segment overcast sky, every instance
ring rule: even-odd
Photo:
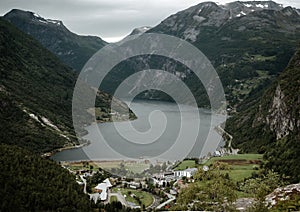
[[[0,14],[3,15],[14,8],[33,11],[45,18],[56,19],[62,20],[67,27],[72,31],[78,34],[86,34],[99,36],[105,40],[111,42],[119,40],[131,32],[134,28],[144,26],[154,26],[170,15],[189,7],[208,0],[50,0],[0,0]],[[281,3],[285,6],[292,6],[300,9],[300,0],[278,0],[277,3]],[[218,2],[222,4],[235,0],[218,0]]]

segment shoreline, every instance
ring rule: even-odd
[[[91,140],[85,140],[85,142],[78,145],[70,144],[68,145],[42,154],[42,157],[46,157],[49,158],[57,153],[67,150],[82,148],[82,147],[87,146],[91,144]],[[138,117],[137,115],[133,113],[134,115],[135,116],[128,118],[130,119],[119,119],[115,120],[111,118],[108,119],[110,120],[96,120],[91,123],[83,128],[87,131],[86,128],[93,125],[94,124],[98,124],[107,123],[118,122],[133,121],[139,118]],[[197,109],[209,110],[211,113],[215,113],[215,115],[223,115],[224,117],[224,110],[214,111],[208,108],[202,107],[197,107]],[[124,160],[122,159],[117,159],[113,160],[109,159],[108,160],[104,159],[105,160],[84,160],[64,161],[58,161],[61,162],[67,162],[86,161],[96,161],[100,162],[111,161],[115,161]],[[232,136],[227,133],[222,127],[221,129],[221,125],[218,125],[214,127],[216,132],[223,138],[223,134],[219,131],[222,131],[230,136],[232,140]],[[137,159],[133,161],[145,160],[147,158],[140,158],[142,159]],[[154,102],[159,100],[149,100]],[[84,136],[88,134],[87,132]],[[227,141],[224,138],[225,142]],[[162,102],[166,102],[168,101],[164,101]],[[131,160],[127,160],[125,161],[129,161]]]
[[[85,146],[87,146],[91,144],[91,141],[89,140],[84,139],[84,142],[78,145],[74,144],[76,143],[67,144],[67,145],[60,148],[55,149],[49,152],[46,152],[41,155],[42,157],[49,158],[59,152],[61,152],[65,150],[68,150],[81,148]],[[94,124],[108,123],[115,122],[116,122],[116,120],[113,120],[111,119],[107,121],[101,120],[96,120],[96,121],[91,123],[91,124],[86,126],[85,128],[90,126]],[[138,117],[135,115],[134,117],[130,118],[127,120],[117,120],[118,123],[119,122],[132,121],[137,119]],[[82,135],[84,136],[88,134],[89,133]]]
[[[65,150],[69,150],[74,149],[81,148],[85,146],[87,146],[92,142],[88,140],[85,141],[85,142],[78,145],[70,144],[60,148],[52,150],[52,151],[44,153],[40,156],[44,157],[49,158],[55,154],[59,152],[61,152]]]

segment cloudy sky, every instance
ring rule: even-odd
[[[99,36],[105,40],[111,42],[119,40],[131,32],[133,28],[144,26],[155,26],[168,16],[186,8],[207,0],[50,0],[0,0],[0,14],[4,15],[7,12],[14,8],[33,11],[46,18],[62,20],[67,27],[72,31],[79,34],[86,34]],[[300,9],[300,0],[278,0],[277,3],[281,3],[285,6],[292,6]],[[233,1],[235,0],[216,0],[221,4]]]

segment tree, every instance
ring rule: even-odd
[[[264,200],[265,196],[273,191],[274,189],[283,185],[283,183],[280,178],[278,174],[274,172],[270,171],[269,170],[266,174],[262,174],[262,176],[256,178],[252,178],[247,180],[240,186],[241,190],[248,193],[254,194],[256,199],[260,200]]]
[[[220,166],[213,166],[210,170],[206,172],[200,169],[194,176],[195,182],[190,184],[187,188],[183,189],[178,198],[177,203],[181,205],[180,207],[185,208],[189,208],[193,210],[204,210],[223,211],[233,207],[233,203],[237,197],[235,192],[236,190],[236,186],[234,182],[221,172]]]

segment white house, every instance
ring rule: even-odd
[[[216,150],[213,155],[216,157],[220,157],[222,155],[220,151]]]
[[[130,188],[135,189],[140,188],[140,183],[136,182],[129,182],[128,184]]]
[[[158,178],[152,177],[154,178],[151,178],[154,185],[156,185],[163,186],[164,182],[166,185],[167,182],[165,178]]]
[[[187,168],[189,169],[182,170],[174,171],[174,176],[179,178],[184,177],[190,178],[191,177],[196,173],[198,169],[196,168]]]
[[[109,180],[110,179],[105,179],[104,181],[96,186],[95,189],[100,195],[100,199],[101,201],[105,201],[107,198],[107,193],[109,188],[113,186],[111,184]]]

